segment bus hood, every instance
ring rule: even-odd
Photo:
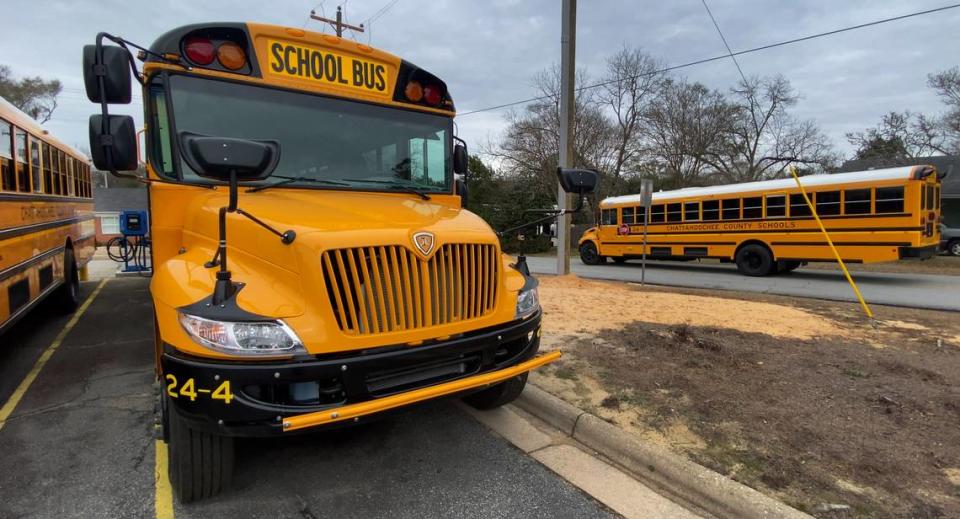
[[[429,201],[412,194],[400,193],[360,192],[278,189],[247,194],[241,187],[239,207],[281,232],[293,229],[297,239],[290,245],[284,245],[277,236],[240,215],[228,215],[227,236],[229,247],[248,254],[294,273],[317,268],[316,259],[322,250],[357,246],[402,245],[413,247],[413,235],[424,231],[434,235],[434,248],[453,241],[461,243],[498,243],[495,234],[486,222],[474,214],[459,208],[459,197],[450,195],[434,195]],[[219,189],[196,202],[201,206],[186,213],[194,216],[185,222],[184,231],[212,240],[210,245],[216,245],[218,210],[228,202],[225,190]]]

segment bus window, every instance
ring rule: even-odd
[[[940,186],[938,185],[935,189],[934,193],[935,201],[935,210],[940,210],[941,208],[941,201]]]
[[[684,221],[700,221],[700,202],[684,202]]]
[[[857,189],[855,190],[845,190],[844,195],[844,213],[849,215],[858,214],[869,214],[871,211],[871,189]]]
[[[808,217],[812,215],[811,211],[802,194],[798,193],[790,195],[790,215],[792,218],[797,217]]]
[[[926,197],[926,201],[925,206],[926,210],[933,210],[935,205],[934,187],[930,185],[925,186]]]
[[[621,223],[627,224],[631,224],[635,223],[634,218],[634,207],[623,207],[621,210],[622,214],[621,215]]]
[[[822,216],[837,215],[841,214],[840,191],[824,191],[816,193],[816,208],[818,215]]]
[[[667,205],[667,222],[678,222],[682,221],[682,203],[671,203]]]
[[[751,197],[743,199],[743,219],[757,219],[762,218],[762,197]]]
[[[645,220],[646,208],[642,206],[635,207],[636,214],[635,212],[635,221],[639,224],[643,224]]]
[[[617,225],[617,215],[616,209],[603,209],[601,212],[601,225]]]
[[[786,216],[786,199],[785,195],[768,195],[766,198],[766,218],[778,218]]]
[[[15,133],[16,159],[16,166],[18,185],[18,191],[23,192],[30,192],[30,187],[29,168],[27,148],[27,137],[24,131],[17,129]]]
[[[726,199],[721,201],[722,205],[722,220],[739,220],[741,215],[741,201],[738,197],[737,199]]]
[[[660,223],[664,222],[665,211],[665,207],[662,203],[651,207],[650,222],[655,223]]]
[[[719,211],[719,200],[707,200],[702,202],[702,219],[705,221],[713,221],[718,220],[720,216]]]
[[[53,165],[54,159],[53,161],[55,151],[53,149],[47,142],[41,142],[40,144],[42,152],[41,154],[43,158],[43,180],[44,192],[48,194],[54,194],[54,185],[51,167]]]
[[[41,158],[39,142],[37,139],[30,137],[30,144],[31,170],[33,184],[33,192],[38,193],[42,193],[41,176]]]
[[[876,213],[900,213],[904,211],[904,188],[901,186],[876,188]]]
[[[0,119],[0,190],[7,191],[15,191],[15,186],[16,182],[15,177],[13,161],[12,124]]]

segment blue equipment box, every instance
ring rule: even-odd
[[[147,211],[137,210],[123,210],[120,215],[119,224],[121,234],[125,236],[145,236],[149,229]]]

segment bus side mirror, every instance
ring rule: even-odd
[[[102,62],[97,63],[97,45],[85,45],[83,49],[83,72],[86,95],[91,102],[99,103],[104,101],[110,104],[130,104],[132,92],[131,90],[130,69],[132,58],[128,50],[118,46],[102,46]],[[102,76],[103,80],[103,89],[101,90],[99,80]]]
[[[598,178],[598,174],[596,171],[584,169],[566,168],[557,167],[557,172],[558,178],[561,186],[565,192],[577,194],[582,196],[593,192],[597,186]]]
[[[463,144],[458,144],[455,145],[453,153],[453,168],[455,173],[465,175],[468,173],[468,156],[466,148]]]
[[[279,144],[275,141],[212,137],[181,131],[180,136],[182,153],[187,165],[201,177],[228,182],[233,174],[238,182],[263,180],[271,175],[279,162]]]
[[[89,134],[90,148],[93,162],[96,168],[105,171],[133,171],[138,169],[138,154],[135,124],[132,116],[122,115],[108,115],[105,128],[103,115],[91,115],[89,121]]]

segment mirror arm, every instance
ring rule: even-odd
[[[578,203],[577,207],[573,209],[555,210],[539,210],[527,211],[530,212],[549,212],[548,216],[510,228],[497,232],[497,237],[502,237],[510,233],[541,223],[557,218],[564,215],[578,213],[583,209],[586,196],[581,194],[578,198]]]

